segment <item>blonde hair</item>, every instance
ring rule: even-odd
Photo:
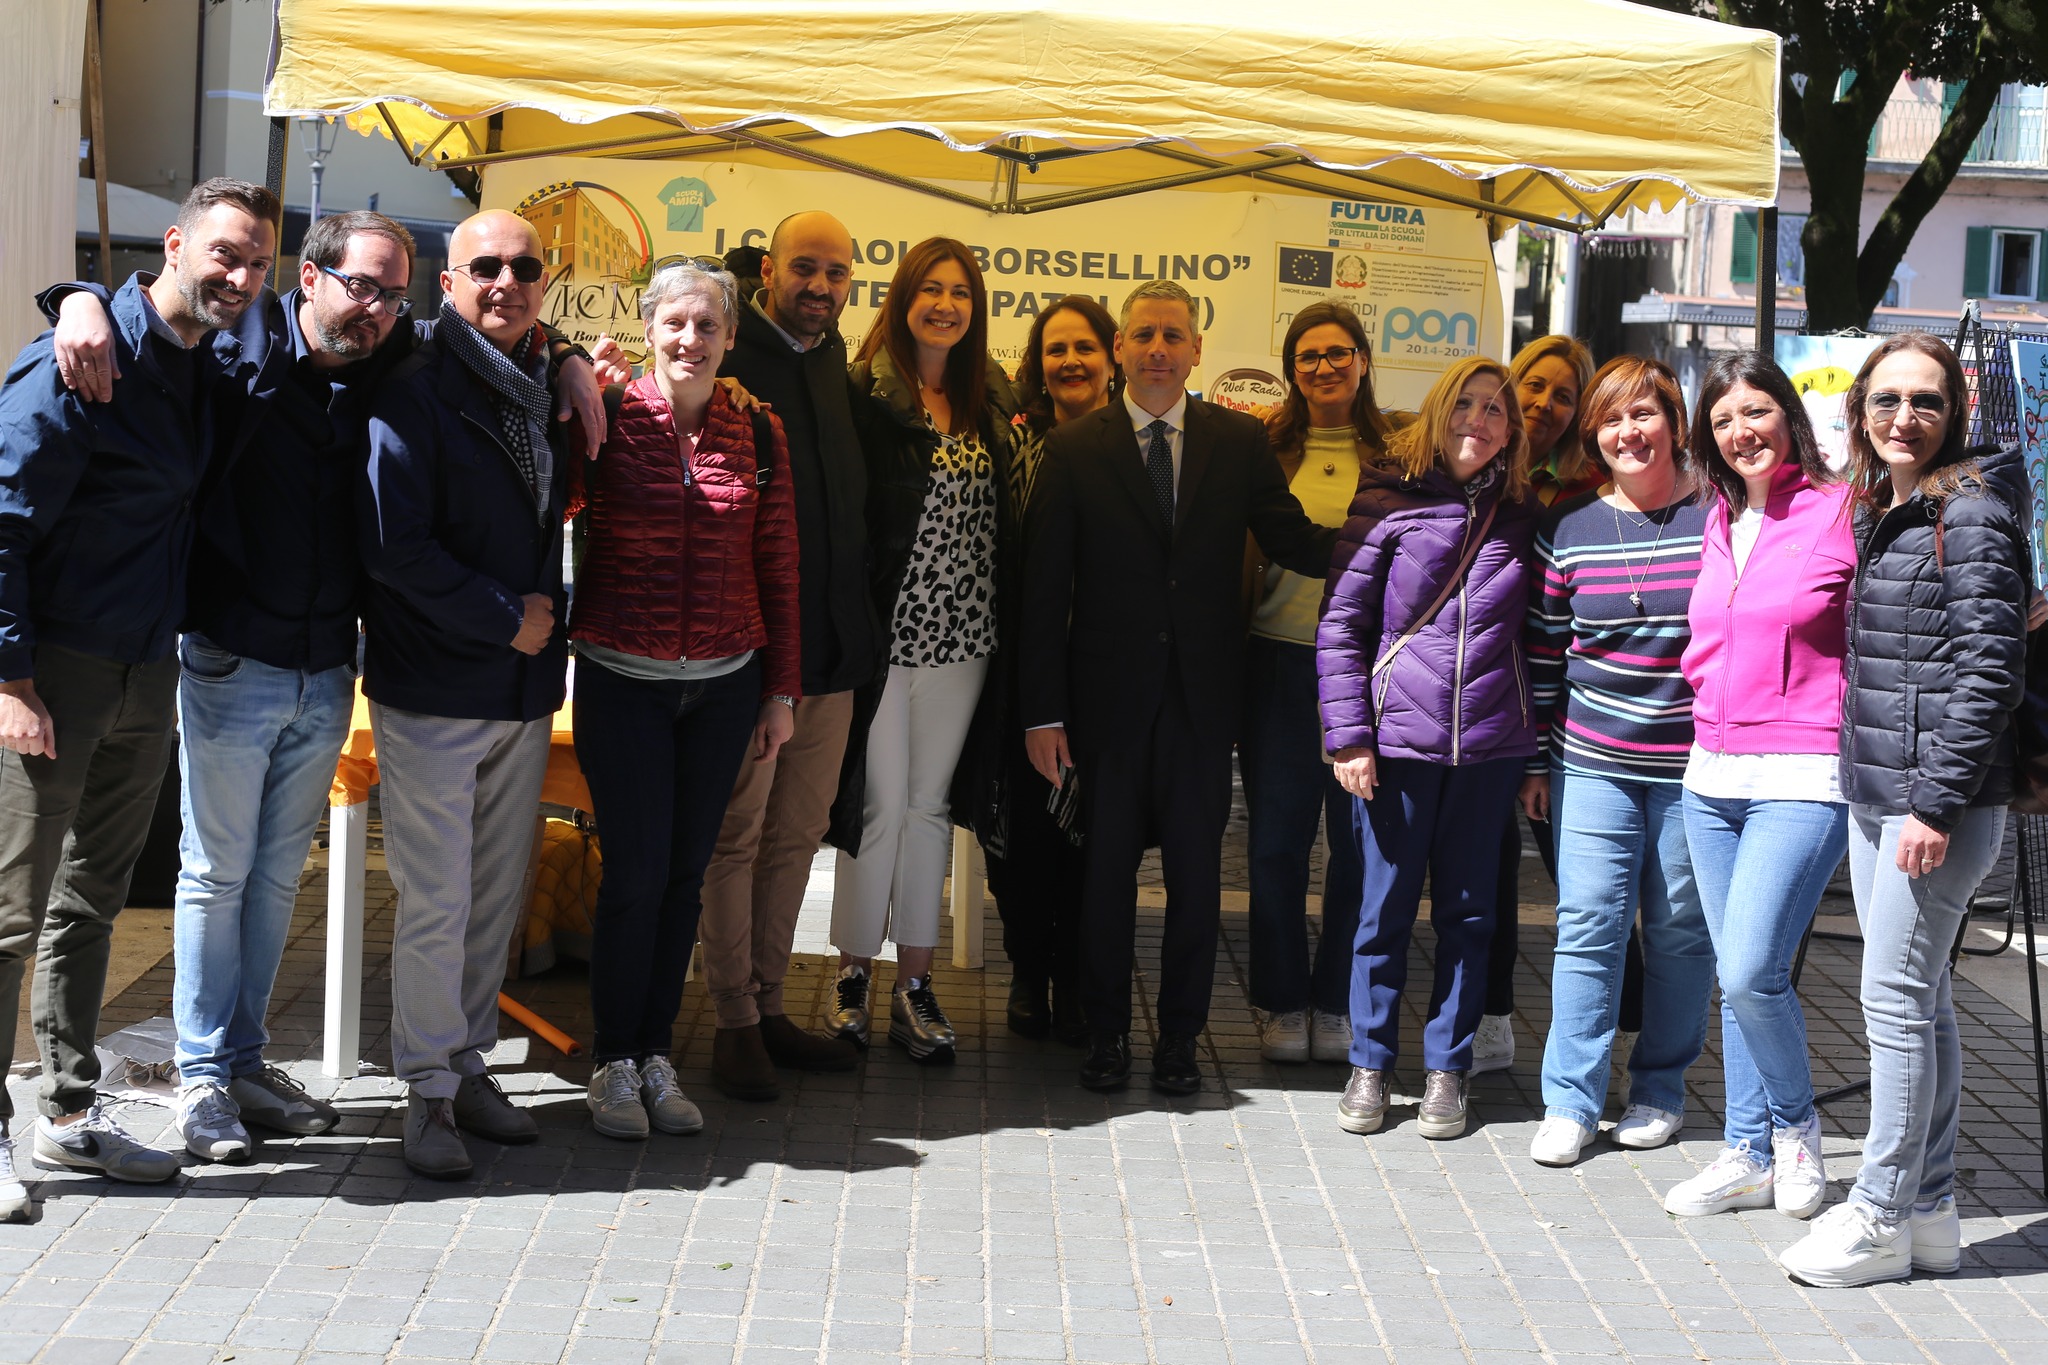
[[[1519,385],[1533,367],[1546,358],[1560,359],[1572,370],[1577,382],[1577,404],[1583,404],[1595,371],[1594,361],[1588,348],[1576,338],[1563,334],[1551,334],[1532,340],[1515,355],[1509,367],[1519,406]],[[1575,412],[1574,420],[1559,437],[1552,451],[1531,452],[1531,459],[1554,456],[1555,473],[1560,484],[1569,486],[1583,479],[1592,461],[1582,442]]]
[[[1507,477],[1505,496],[1518,499],[1528,494],[1531,459],[1527,435],[1519,405],[1515,402],[1509,370],[1490,358],[1474,356],[1455,363],[1441,375],[1421,404],[1415,420],[1395,434],[1390,447],[1391,460],[1409,479],[1419,479],[1433,467],[1443,467],[1443,451],[1448,442],[1455,403],[1464,386],[1476,377],[1490,376],[1500,381],[1499,396],[1507,416],[1507,442],[1497,459],[1503,459]]]

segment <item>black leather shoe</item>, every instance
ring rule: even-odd
[[[1101,1091],[1120,1089],[1127,1083],[1131,1069],[1131,1057],[1128,1033],[1095,1034],[1091,1039],[1090,1052],[1079,1073],[1079,1084],[1085,1088]]]
[[[1085,1046],[1090,1039],[1078,988],[1055,981],[1052,990],[1052,1032],[1057,1041],[1068,1046]]]
[[[1009,992],[1007,1008],[1007,1024],[1011,1031],[1026,1038],[1043,1039],[1051,1033],[1052,1016],[1047,1004],[1047,987],[1043,978],[1031,978],[1020,973],[1014,976]]]
[[[1197,1039],[1195,1035],[1163,1032],[1155,1049],[1153,1059],[1151,1085],[1154,1090],[1173,1095],[1187,1095],[1195,1093],[1201,1088],[1202,1076],[1197,1060]]]

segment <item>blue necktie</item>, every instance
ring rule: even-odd
[[[1164,419],[1156,419],[1147,428],[1150,434],[1146,457],[1146,469],[1163,517],[1169,527],[1173,524],[1174,510],[1174,483],[1171,450],[1167,436],[1168,424]]]

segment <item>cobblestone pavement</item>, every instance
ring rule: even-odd
[[[1718,1056],[1697,1065],[1684,1141],[1652,1154],[1600,1145],[1578,1168],[1551,1171],[1529,1162],[1551,938],[1541,872],[1526,878],[1517,1066],[1474,1082],[1474,1130],[1436,1144],[1416,1135],[1411,1092],[1379,1135],[1354,1139],[1333,1122],[1342,1068],[1262,1064],[1244,994],[1244,916],[1227,914],[1202,1096],[1169,1102],[1141,1087],[1107,1099],[1074,1086],[1077,1053],[1012,1037],[1001,1026],[1008,977],[991,911],[986,971],[940,970],[937,987],[964,1039],[957,1066],[925,1070],[883,1045],[852,1075],[793,1077],[778,1103],[729,1103],[708,1086],[709,1011],[693,985],[680,1028],[682,1077],[708,1118],[703,1134],[628,1145],[593,1134],[581,1096],[589,1070],[511,1027],[493,1061],[502,1083],[541,1120],[541,1142],[508,1150],[473,1141],[478,1178],[451,1186],[413,1179],[401,1163],[386,1040],[391,884],[371,875],[364,1074],[343,1084],[317,1080],[324,878],[309,873],[277,998],[274,1053],[348,1114],[336,1135],[266,1144],[250,1166],[192,1166],[169,1188],[116,1187],[92,1178],[41,1174],[41,1223],[0,1229],[0,1361],[137,1362],[458,1360],[721,1363],[930,1361],[1216,1362],[1547,1361],[1589,1356],[1650,1360],[2030,1362],[2048,1360],[2048,1248],[2025,1021],[1966,979],[1955,990],[1969,1062],[1959,1191],[1968,1245],[1962,1273],[1867,1290],[1817,1292],[1788,1283],[1771,1259],[1800,1229],[1771,1211],[1680,1221],[1661,1213],[1659,1195],[1718,1150]],[[1816,941],[1803,982],[1818,1076],[1827,1084],[1863,1072],[1853,946]],[[574,1032],[587,1025],[586,977],[567,964],[513,986],[518,998]],[[1839,1198],[1853,1169],[1866,1110],[1853,1096],[1828,1108],[1826,1146]],[[168,1011],[168,960],[110,1005],[108,1029]],[[792,1012],[814,1016],[832,969],[807,950],[791,983]],[[124,1116],[140,1134],[160,1133],[166,1111],[135,1105]],[[800,949],[820,943],[819,906],[807,912]],[[1417,974],[1432,944],[1419,932]]]

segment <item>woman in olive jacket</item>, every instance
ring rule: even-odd
[[[1858,566],[1850,610],[1840,785],[1850,805],[1849,846],[1852,886],[1864,938],[1861,999],[1871,1051],[1871,1109],[1860,1174],[1845,1203],[1828,1210],[1780,1262],[1795,1279],[1813,1285],[1848,1286],[1958,1268],[1961,1232],[1952,1194],[1962,1061],[1951,991],[1951,955],[1972,895],[1999,855],[2013,775],[2012,713],[2023,695],[2029,560],[2023,533],[2027,495],[2015,451],[1964,448],[1968,398],[1963,372],[1949,347],[1925,333],[1906,333],[1879,344],[1848,393],[1852,479],[1858,499]]]
[[[859,690],[828,839],[838,848],[831,939],[842,955],[829,1027],[865,1045],[872,1025],[870,970],[885,936],[897,946],[897,975],[888,1005],[890,1038],[924,1064],[953,1061],[956,1037],[931,988],[930,967],[938,938],[940,898],[955,820],[978,829],[998,810],[1003,676],[995,657],[1011,637],[1018,518],[1008,493],[1016,404],[1007,380],[987,352],[988,295],[972,251],[952,238],[932,238],[912,246],[900,261],[884,306],[852,369],[853,409],[867,467],[871,592],[888,631],[885,673]]]

